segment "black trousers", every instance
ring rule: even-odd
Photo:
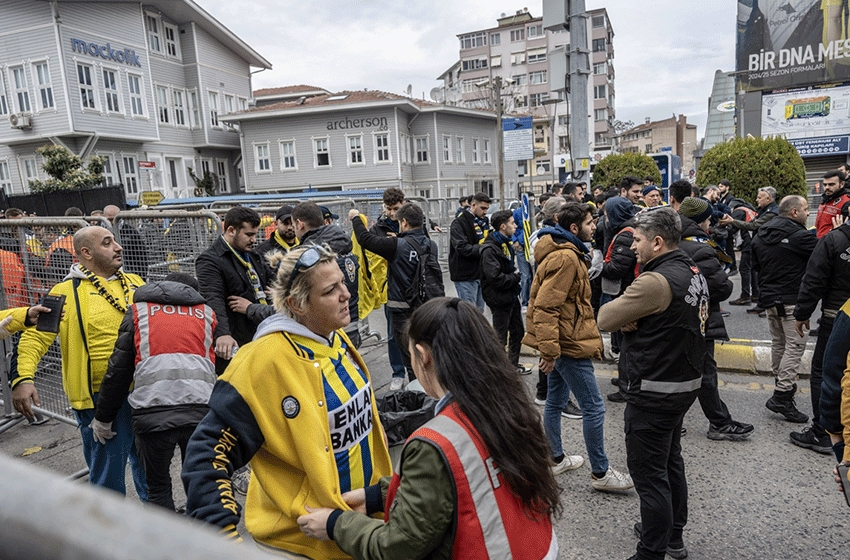
[[[192,425],[160,431],[148,432],[135,434],[135,442],[148,484],[149,503],[174,511],[175,507],[172,492],[172,483],[170,469],[171,462],[174,455],[175,446],[179,446],[181,453],[181,458],[185,461],[186,446],[196,426]]]
[[[413,381],[416,377],[411,364],[411,357],[409,351],[408,344],[407,325],[412,314],[412,310],[399,310],[392,307],[392,327],[394,339],[401,353],[403,361],[408,377],[409,381]]]
[[[682,540],[682,531],[687,522],[687,486],[680,444],[682,421],[685,413],[669,414],[647,412],[627,403],[625,411],[625,435],[628,467],[640,500],[642,531],[641,541],[637,544],[637,559],[642,560],[664,560],[668,543]]]
[[[718,385],[717,366],[714,356],[715,344],[713,340],[706,340],[706,356],[702,376],[701,386],[698,396],[699,402],[704,414],[709,421],[716,426],[720,427],[729,424],[732,420],[731,416],[726,405],[719,396]]]
[[[758,277],[757,272],[752,268],[751,249],[741,250],[741,258],[738,267],[739,272],[741,276],[741,296],[752,296],[754,299],[758,294]]]
[[[834,318],[827,318],[822,316],[819,321],[817,339],[812,359],[810,384],[811,390],[811,398],[813,413],[813,423],[820,426],[820,408],[819,404],[820,400],[823,377],[823,364],[826,346],[829,338],[833,330]]]
[[[525,331],[521,313],[521,306],[518,298],[514,297],[512,305],[499,306],[495,307],[491,306],[493,327],[501,343],[508,346],[508,357],[513,365],[518,365],[522,341]]]

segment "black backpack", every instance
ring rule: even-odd
[[[410,285],[404,291],[405,300],[411,309],[415,309],[432,298],[445,296],[442,270],[436,256],[431,252],[429,242],[425,251],[421,246],[411,238],[405,236],[404,240],[411,245],[418,255],[418,261]]]

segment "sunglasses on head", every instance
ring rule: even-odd
[[[319,247],[311,247],[303,252],[297,261],[289,277],[286,289],[286,293],[290,292],[293,283],[297,275],[300,271],[309,269],[318,263],[322,257],[328,254],[325,250]]]

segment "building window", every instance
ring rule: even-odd
[[[651,153],[652,151],[652,144],[646,144],[645,147],[645,153]]]
[[[193,91],[189,93],[189,98],[191,121],[191,127],[200,127],[200,109],[197,92]]]
[[[558,118],[558,124],[564,126],[569,125],[569,116],[567,115],[559,115]]]
[[[133,116],[144,116],[144,103],[142,94],[141,81],[142,77],[130,74],[128,75],[129,93],[131,104],[131,111]]]
[[[314,152],[314,167],[331,167],[331,163],[329,151],[329,139],[326,137],[322,138],[313,138]]]
[[[44,62],[35,64],[36,73],[39,89],[39,97],[42,110],[54,108],[54,102],[51,79],[48,64]]]
[[[163,29],[165,40],[166,54],[171,57],[180,58],[179,43],[177,38],[178,34],[178,28],[172,25],[163,23]]]
[[[594,86],[594,99],[605,99],[606,95],[606,85],[602,84],[604,85],[598,85]]]
[[[9,115],[9,110],[6,91],[5,84],[2,72],[0,72],[0,115]]]
[[[526,86],[528,83],[528,78],[527,74],[519,74],[511,77],[511,78],[516,86]]]
[[[610,138],[607,137],[607,133],[596,133],[595,136],[595,144],[598,145],[609,145],[610,143]]]
[[[124,167],[124,180],[125,192],[129,195],[134,195],[138,193],[138,187],[137,166],[135,156],[122,156]]]
[[[452,163],[452,153],[451,136],[445,135],[442,137],[443,145],[443,159],[444,163]]]
[[[27,183],[31,180],[39,180],[38,171],[38,167],[34,156],[30,156],[21,158],[23,166],[24,172],[24,178]]]
[[[529,39],[533,38],[542,37],[544,34],[542,24],[528,27],[528,35]]]
[[[594,114],[595,119],[594,120],[598,122],[603,121],[607,121],[607,111],[606,107],[601,109],[595,109]]]
[[[558,146],[560,150],[568,150],[569,148],[569,137],[567,136],[558,136]]]
[[[465,164],[465,154],[464,137],[458,135],[455,139],[456,158],[455,159],[456,163],[461,164]]]
[[[104,184],[107,186],[112,186],[118,182],[117,176],[116,176],[113,158],[111,154],[100,154],[99,152],[98,156],[102,158],[103,162],[103,170]]]
[[[476,138],[472,138],[472,153],[473,157],[472,162],[474,164],[478,164],[481,162],[480,153],[480,139]]]
[[[499,56],[495,56],[491,57],[490,63],[491,67],[501,67],[501,55],[497,55]]]
[[[11,179],[10,169],[6,161],[0,161],[0,188],[4,191],[6,195],[11,195],[13,192],[13,185]]]
[[[416,163],[429,163],[428,149],[429,141],[428,136],[422,137],[414,137]]]
[[[219,109],[218,104],[218,93],[214,92],[208,92],[209,96],[210,112],[210,122],[211,126],[215,127],[219,127],[218,114]]]
[[[147,15],[146,19],[148,35],[148,42],[150,50],[157,52],[161,52],[161,47],[159,27],[160,23],[158,17]]]
[[[527,54],[527,60],[529,64],[543,62],[547,61],[547,53],[545,48],[529,50]]]
[[[234,96],[225,94],[224,96],[225,104],[224,108],[227,114],[233,113],[235,105],[234,102]]]
[[[512,65],[524,64],[526,60],[526,54],[524,50],[523,52],[511,53],[511,61]]]
[[[181,126],[186,126],[184,94],[182,90],[173,89],[172,92],[174,119],[175,124]]]
[[[170,123],[169,110],[168,89],[166,87],[156,86],[156,92],[158,112],[158,118],[160,123],[166,124]]]
[[[374,133],[375,151],[375,157],[376,163],[387,163],[391,162],[391,159],[389,147],[389,133]]]
[[[295,145],[295,140],[280,141],[281,170],[297,170],[297,161]]]
[[[527,160],[522,160],[517,162],[517,173],[518,177],[525,177],[527,174]]]
[[[78,80],[81,99],[81,104],[83,108],[92,109],[96,109],[94,92],[92,78],[92,69],[90,66],[77,63],[77,68]]]
[[[607,63],[605,62],[601,62],[599,63],[595,63],[594,66],[594,74],[597,75],[605,75],[607,72]]]
[[[592,48],[593,52],[606,52],[606,39],[604,38],[599,39],[594,39],[592,42]]]
[[[543,70],[544,71],[537,71],[528,73],[529,81],[529,85],[536,85],[543,84],[547,83],[547,71]]]
[[[270,154],[269,146],[268,142],[263,144],[254,144],[256,160],[255,171],[258,173],[271,173]]]
[[[464,80],[461,85],[462,91],[464,93],[470,93],[478,91],[480,88],[476,85],[482,80],[478,79],[472,79],[470,80]]]
[[[403,134],[401,136],[401,163],[406,164],[412,163],[411,156],[411,139],[409,135]]]
[[[543,102],[544,101],[549,99],[549,92],[544,92],[542,93],[535,93],[530,95],[530,102],[532,107],[542,106]]]
[[[523,108],[528,106],[528,97],[524,95],[519,95],[514,98],[514,102],[515,108]]]
[[[543,169],[544,173],[550,173],[551,171],[551,164],[550,160],[539,160],[537,163],[537,169],[536,171],[540,169],[541,168]]]
[[[500,45],[500,33],[491,33],[490,36],[490,42],[491,46],[496,45]]]
[[[482,32],[475,33],[464,35],[460,37],[460,46],[461,50],[473,48],[478,47],[486,46],[486,34]]]
[[[593,16],[592,19],[592,28],[601,28],[605,27],[605,17],[604,15],[601,15],[597,16]]]
[[[25,71],[23,67],[11,68],[12,72],[15,97],[17,101],[17,107],[19,112],[31,112],[31,107],[27,81]]]
[[[248,108],[248,102],[247,98],[241,97],[237,97],[238,103],[238,107],[240,111],[246,111]]]
[[[525,38],[525,28],[520,28],[522,29],[511,30],[510,35],[511,42],[523,41]]]
[[[468,71],[487,68],[487,58],[478,58],[472,59],[462,60],[462,71]]]
[[[116,113],[120,113],[119,96],[115,70],[103,69],[103,75],[104,89],[106,100],[106,107],[108,112]]]
[[[362,135],[355,135],[351,136],[347,136],[349,155],[349,166],[354,165],[364,165],[362,139]]]
[[[217,171],[219,187],[219,193],[225,193],[229,192],[229,175],[227,169],[227,160],[216,160]]]
[[[483,164],[491,164],[490,143],[490,139],[483,139]]]

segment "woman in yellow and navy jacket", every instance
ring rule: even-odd
[[[215,386],[209,403],[210,411],[190,439],[182,474],[187,496],[187,515],[219,526],[223,532],[235,538],[240,511],[229,480],[234,471],[249,462],[253,468],[245,505],[246,527],[259,546],[296,553],[315,559],[349,558],[335,543],[312,540],[299,531],[296,519],[310,508],[328,504],[348,510],[341,494],[378,483],[381,477],[391,475],[391,465],[367,367],[342,330],[349,320],[347,290],[333,252],[316,246],[296,249],[277,257],[280,263],[273,300],[278,313],[262,322],[253,341],[241,348]]]

